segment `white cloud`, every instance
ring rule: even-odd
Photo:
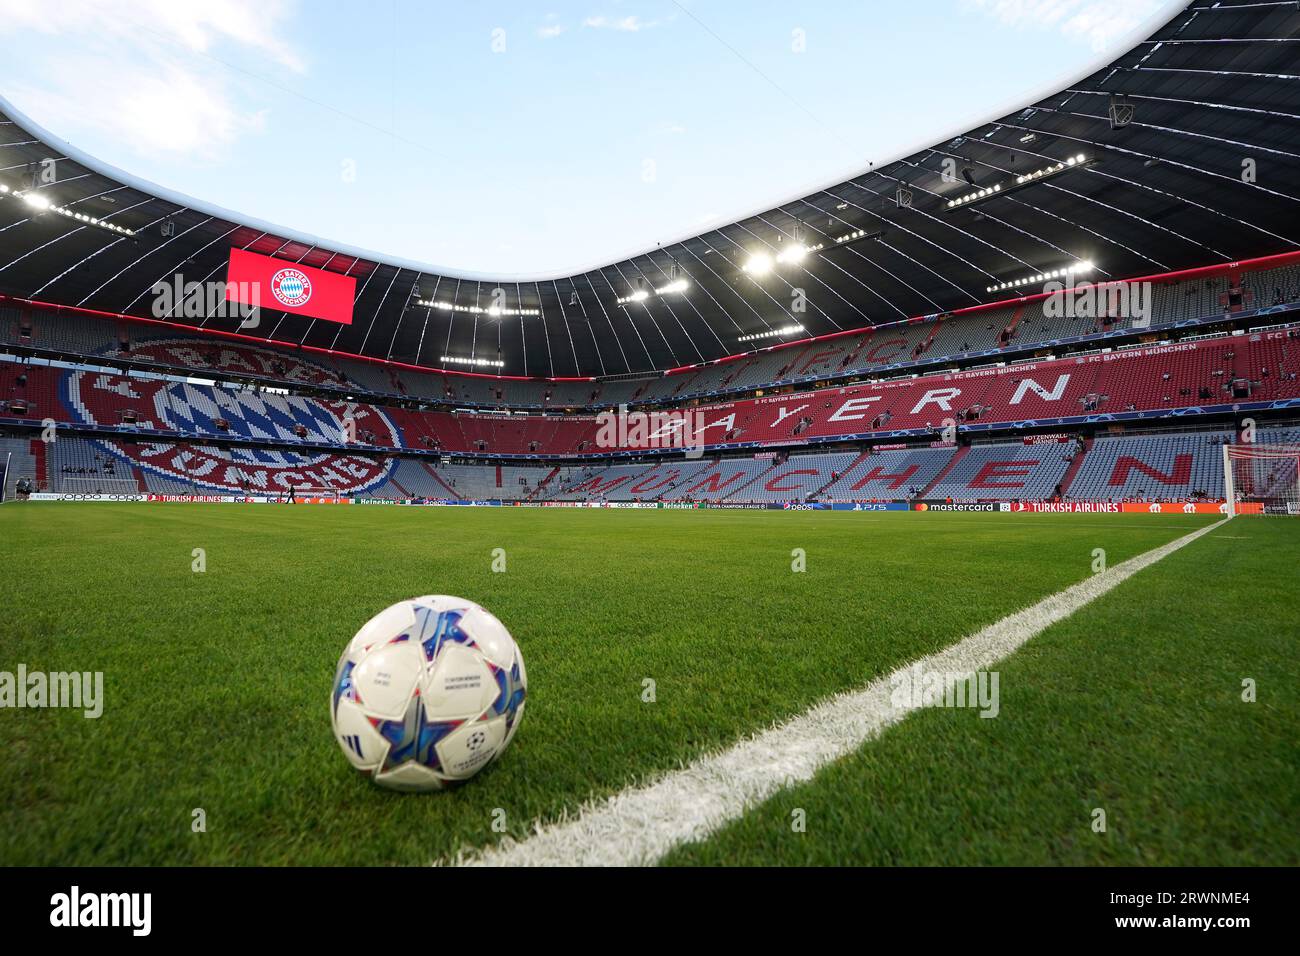
[[[623,32],[637,32],[655,27],[661,21],[643,21],[636,15],[613,18],[602,15],[587,18],[582,25],[586,27],[596,29],[608,29]]]
[[[995,18],[1004,25],[1018,29],[1054,29],[1071,38],[1086,42],[1098,52],[1106,49],[1155,13],[1162,4],[1162,0],[964,0],[965,5]]]
[[[563,33],[565,28],[559,24],[549,24],[537,28],[537,35],[543,39],[549,39],[554,38]]]
[[[39,84],[9,83],[14,102],[57,134],[72,139],[89,129],[115,136],[142,154],[184,155],[199,159],[217,157],[246,134],[264,129],[267,112],[239,103],[246,79],[215,60],[250,54],[295,73],[307,68],[301,56],[282,40],[291,8],[282,0],[206,0],[202,3],[179,0],[62,0],[53,4],[19,0],[0,0],[0,34],[8,45],[26,42],[29,56],[35,59]]]
[[[266,55],[280,65],[299,73],[306,70],[301,57],[281,39],[283,22],[290,15],[290,4],[282,0],[60,0],[56,4],[29,0],[0,0],[0,34],[33,31],[52,36],[83,35],[124,42],[130,46],[147,46],[154,40],[169,45],[177,42],[193,52],[208,53],[219,43],[226,42]]]
[[[265,111],[242,111],[233,106],[226,95],[185,70],[172,66],[146,70],[101,57],[64,59],[52,64],[62,76],[60,90],[21,89],[14,92],[17,103],[56,133],[93,129],[121,140],[141,154],[185,155],[200,159],[218,155],[244,135],[265,128]]]

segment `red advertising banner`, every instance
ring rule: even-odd
[[[1206,515],[1226,515],[1226,507],[1220,502],[1189,502],[1185,501],[1169,502],[1030,502],[1022,501],[1009,504],[1004,510],[1016,512],[1049,513],[1105,513],[1187,515],[1193,514]],[[1259,503],[1242,502],[1237,505],[1237,512],[1243,514],[1259,514],[1264,511]]]
[[[1061,433],[1051,433],[1049,434],[1044,434],[1024,436],[1023,441],[1025,445],[1064,443],[1074,440],[1075,436]]]
[[[1017,512],[1050,513],[1121,513],[1123,509],[1120,503],[1092,502],[1023,502],[1015,502],[1008,510]]]
[[[1122,512],[1127,513],[1186,514],[1208,514],[1215,515],[1226,514],[1226,506],[1220,503],[1192,502],[1129,503],[1122,504]],[[1239,502],[1235,509],[1238,514],[1263,514],[1263,506],[1257,502]]]
[[[352,323],[356,279],[336,273],[232,248],[228,267],[226,299],[244,304],[269,308],[347,325]]]

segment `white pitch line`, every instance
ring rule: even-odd
[[[653,864],[677,845],[702,839],[787,786],[810,779],[823,766],[845,756],[918,707],[891,701],[894,687],[919,664],[927,673],[968,674],[984,669],[1006,657],[1042,631],[1115,588],[1130,577],[1232,519],[1223,519],[1090,577],[994,623],[939,652],[909,664],[859,690],[837,695],[783,724],[749,738],[720,753],[704,757],[645,786],[629,789],[605,800],[588,804],[574,817],[541,827],[523,842],[505,838],[497,845],[472,852],[455,861],[463,865],[623,866]]]

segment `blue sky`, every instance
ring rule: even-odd
[[[99,158],[149,180],[240,212],[330,239],[456,270],[509,274],[577,271],[736,218],[818,183],[841,178],[992,111],[1079,69],[1166,5],[1167,0],[838,0],[606,0],[514,2],[275,0],[0,0],[0,91],[39,124]]]

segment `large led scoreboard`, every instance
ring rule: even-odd
[[[347,325],[352,323],[356,279],[352,277],[242,250],[231,248],[229,261],[226,294],[227,299],[256,307],[264,307]]]

